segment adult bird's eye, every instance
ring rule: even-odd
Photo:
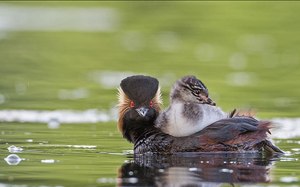
[[[150,101],[149,106],[152,107],[153,107],[153,101]]]
[[[130,103],[130,108],[136,107],[135,106],[135,104],[132,100]]]

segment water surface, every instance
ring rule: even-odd
[[[55,186],[215,186],[299,186],[300,132],[299,84],[300,52],[299,37],[300,27],[299,2],[129,2],[30,2],[26,2],[5,2],[0,4],[0,181],[0,187]],[[131,155],[132,146],[122,138],[116,127],[115,111],[109,111],[117,102],[116,94],[120,81],[128,75],[143,74],[157,77],[163,92],[164,108],[168,106],[170,87],[177,79],[188,74],[193,74],[202,80],[208,87],[212,98],[227,112],[235,108],[252,108],[258,111],[259,118],[270,119],[280,124],[271,132],[276,144],[287,153],[279,158],[262,157],[255,154],[188,154],[158,157],[154,155],[136,156]],[[292,119],[274,117],[295,117]]]
[[[0,185],[5,186],[119,186],[184,186],[188,185],[201,186],[227,186],[234,183],[238,186],[250,185],[269,186],[299,186],[299,177],[300,139],[276,139],[276,142],[287,154],[277,158],[266,157],[253,153],[242,154],[222,153],[210,154],[188,153],[169,156],[147,155],[132,155],[132,145],[126,142],[117,131],[115,121],[106,123],[84,124],[62,124],[58,129],[49,129],[47,124],[37,123],[0,123],[1,132],[0,159],[1,168],[0,175]]]

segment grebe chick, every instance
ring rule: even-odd
[[[183,136],[187,136],[195,133],[203,129],[214,122],[223,119],[228,118],[229,115],[216,106],[215,102],[213,102],[209,96],[208,90],[204,83],[202,82],[194,76],[185,76],[177,81],[173,86],[171,91],[170,98],[170,106],[164,111],[159,115],[155,122],[155,126],[160,129],[164,132],[173,136],[179,137]]]

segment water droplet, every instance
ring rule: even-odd
[[[7,163],[9,165],[18,165],[22,160],[18,155],[14,154],[11,154],[9,155],[5,158],[4,159]]]
[[[42,163],[50,164],[55,163],[55,160],[53,159],[44,159],[46,160],[41,160],[41,164]]]
[[[23,148],[12,145],[13,146],[9,146],[8,149],[8,151],[11,153],[19,153],[23,151]]]

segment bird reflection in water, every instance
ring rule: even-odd
[[[269,172],[272,162],[277,158],[267,158],[258,153],[182,153],[174,155],[157,155],[153,154],[139,155],[134,155],[127,163],[123,164],[119,170],[118,177],[118,186],[172,186],[176,187],[183,186],[221,186],[222,183],[227,183],[231,184],[238,183],[263,183],[270,182]]]

